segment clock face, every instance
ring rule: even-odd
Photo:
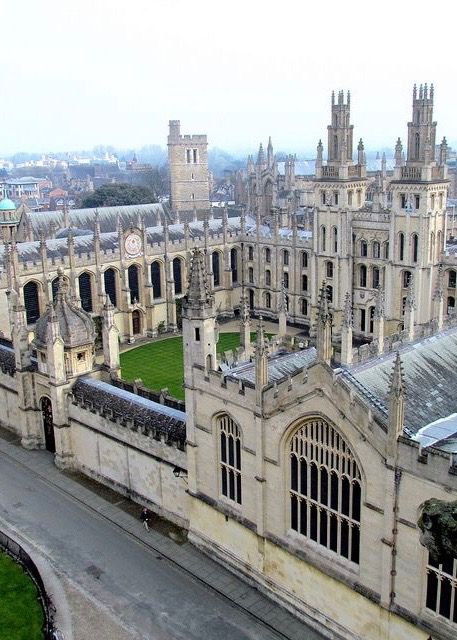
[[[142,241],[140,236],[136,233],[130,233],[125,239],[124,245],[125,247],[125,251],[130,257],[135,257],[141,254],[142,246]]]

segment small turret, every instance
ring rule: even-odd
[[[400,137],[398,137],[395,147],[395,152],[394,156],[395,160],[395,166],[400,168],[403,164],[403,149]]]

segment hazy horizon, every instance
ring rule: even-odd
[[[367,150],[392,149],[398,136],[406,141],[406,124],[411,115],[412,84],[435,83],[435,118],[438,122],[438,141],[445,135],[451,143],[457,139],[453,118],[454,88],[452,78],[454,54],[451,38],[439,38],[430,20],[424,22],[423,2],[396,3],[387,0],[375,18],[367,12],[366,3],[356,0],[349,9],[332,1],[315,7],[292,0],[278,11],[257,0],[247,3],[235,0],[227,7],[203,0],[188,3],[183,0],[139,0],[131,7],[117,0],[79,1],[70,6],[53,0],[27,1],[4,6],[2,42],[4,55],[0,63],[3,90],[0,111],[3,127],[0,157],[20,152],[62,152],[106,145],[129,149],[151,144],[165,146],[169,119],[180,119],[182,133],[206,133],[211,146],[240,156],[253,151],[271,135],[276,150],[305,154],[314,148],[321,137],[325,146],[331,90],[350,89],[354,139],[363,138]]]

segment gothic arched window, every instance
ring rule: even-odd
[[[265,307],[268,309],[272,308],[271,307],[271,295],[269,292],[265,292]]]
[[[447,314],[453,313],[455,309],[455,297],[451,296],[449,296],[447,300]]]
[[[419,159],[420,145],[420,138],[419,133],[415,133],[414,140],[414,156],[417,161]]]
[[[290,265],[289,264],[289,251],[285,250],[283,252],[283,264],[286,266]]]
[[[55,301],[57,296],[59,281],[59,277],[57,277],[52,280],[51,285],[52,293],[52,297],[53,301]]]
[[[266,286],[270,286],[271,284],[271,272],[268,268],[265,272],[265,284]]]
[[[333,288],[331,285],[327,285],[326,287],[327,297],[328,302],[331,303],[333,302]]]
[[[336,160],[338,153],[338,138],[336,135],[334,137],[333,144],[334,156]]]
[[[400,232],[398,236],[399,244],[399,260],[403,262],[404,258],[405,238],[404,233]]]
[[[308,268],[308,254],[305,250],[305,252],[302,252],[302,256],[301,261],[302,268]]]
[[[379,268],[373,266],[372,271],[372,288],[376,289],[377,288],[379,287],[380,283],[380,272]]]
[[[456,287],[457,279],[457,272],[454,270],[450,270],[448,273],[448,287],[450,288],[454,288]]]
[[[337,253],[338,251],[338,231],[337,227],[333,227],[332,229],[332,233],[333,249],[334,253]]]
[[[218,251],[214,251],[212,254],[212,264],[213,278],[214,286],[220,286],[220,255]]]
[[[92,287],[92,280],[91,276],[88,272],[84,272],[80,274],[78,279],[79,283],[79,293],[81,301],[81,306],[85,311],[89,312],[93,312]]]
[[[359,272],[359,286],[363,288],[365,288],[367,284],[367,267],[364,265],[360,265]]]
[[[173,278],[175,286],[175,294],[179,295],[183,293],[182,283],[183,279],[182,274],[182,263],[181,258],[175,257],[172,262],[173,274]]]
[[[372,245],[372,252],[373,258],[380,258],[380,244],[378,241],[374,241]]]
[[[268,247],[266,248],[265,249],[265,261],[266,263],[270,263],[271,261],[271,251]]]
[[[153,290],[153,299],[161,298],[162,296],[161,270],[161,266],[158,261],[154,261],[151,265],[151,279]]]
[[[238,281],[238,252],[236,248],[232,248],[230,254],[230,262],[232,277],[232,283],[237,283]]]
[[[441,558],[436,562],[430,555],[428,560],[427,573],[426,607],[431,610],[436,614],[443,616],[452,622],[457,623],[457,559],[450,556]]]
[[[333,262],[329,261],[327,261],[326,264],[326,277],[329,278],[333,278],[334,271],[334,267]]]
[[[27,324],[34,324],[38,319],[40,315],[39,296],[37,283],[33,281],[28,281],[24,286],[23,290],[24,300],[24,304],[26,312],[26,318]]]
[[[133,264],[128,267],[128,284],[130,291],[130,303],[133,304],[140,301],[139,278],[139,266]]]
[[[305,274],[303,274],[302,277],[302,289],[303,291],[307,291],[308,289],[308,276]]]
[[[113,306],[117,306],[116,281],[116,272],[113,268],[108,268],[104,273],[104,286],[106,295],[108,296],[109,300]]]
[[[321,251],[326,251],[326,230],[325,226],[321,226]]]
[[[290,443],[290,525],[293,530],[347,559],[358,564],[360,553],[361,483],[361,475],[356,461],[345,439],[323,419],[309,420],[295,432]]]
[[[373,333],[374,329],[374,323],[375,307],[373,306],[372,305],[369,309],[369,332],[372,333]]]
[[[416,234],[412,234],[411,239],[412,256],[412,260],[415,264],[418,260],[418,235]]]
[[[360,243],[360,256],[363,257],[367,257],[368,253],[368,244],[365,240],[361,240]]]
[[[407,288],[409,287],[411,278],[411,272],[409,271],[403,271],[402,274],[402,287],[406,289]]]
[[[308,302],[306,298],[302,298],[304,299],[301,299],[301,311],[302,315],[307,316],[308,314]]]
[[[249,261],[253,261],[254,259],[254,249],[252,245],[249,245],[248,248],[248,259]]]
[[[254,271],[253,267],[249,267],[248,270],[248,281],[249,283],[253,283],[254,281]]]
[[[288,289],[289,287],[289,273],[287,272],[283,272],[283,285],[285,289]]]
[[[239,504],[242,502],[241,471],[241,435],[238,427],[234,421],[227,415],[222,415],[217,420],[220,436],[220,465],[221,491],[222,495]]]
[[[383,243],[384,251],[383,253],[384,259],[389,259],[389,242],[387,241]]]

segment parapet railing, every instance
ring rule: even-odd
[[[40,574],[34,562],[25,550],[14,540],[2,531],[0,531],[0,549],[2,549],[22,566],[37,587],[38,595],[44,614],[43,632],[44,636],[44,640],[63,640],[63,635],[55,628],[54,617],[56,609],[50,597],[47,592]]]

